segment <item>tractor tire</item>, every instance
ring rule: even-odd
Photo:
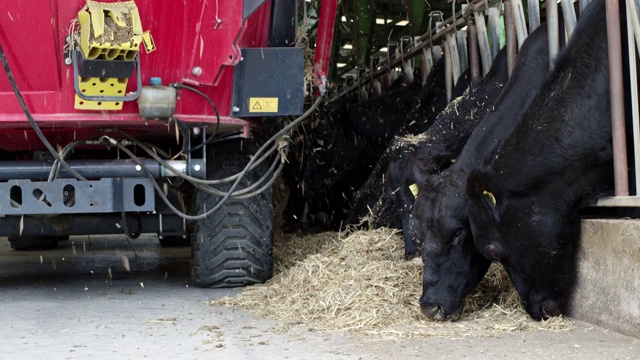
[[[242,286],[264,282],[271,278],[273,270],[272,248],[273,244],[274,223],[271,188],[259,194],[245,199],[229,198],[222,207],[205,218],[196,221],[193,234],[192,248],[193,258],[192,277],[196,286],[210,288]],[[242,171],[255,151],[248,150],[248,142],[228,141],[214,148],[209,154],[207,162],[207,179],[221,179]],[[197,190],[195,201],[199,214],[216,206],[222,197]],[[236,190],[245,188],[259,179],[268,169],[267,164],[261,164],[242,179]],[[217,185],[218,190],[227,191],[232,184]]]

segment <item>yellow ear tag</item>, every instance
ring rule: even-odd
[[[451,161],[451,163],[455,163],[457,159],[454,158],[454,159],[449,160]]]
[[[487,196],[491,201],[492,205],[495,207],[497,202],[495,196],[490,192],[486,190],[483,190],[483,195]]]
[[[414,197],[418,197],[417,196],[419,192],[419,188],[417,184],[411,184],[409,187],[410,190],[414,196]]]

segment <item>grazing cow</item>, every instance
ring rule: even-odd
[[[471,170],[490,160],[494,155],[496,150],[507,138],[518,124],[522,114],[530,105],[534,97],[540,90],[549,71],[548,39],[546,25],[543,24],[527,38],[520,51],[512,74],[495,107],[494,111],[490,111],[475,129],[454,164],[441,173],[428,176],[413,206],[410,219],[410,237],[422,243],[423,275],[423,291],[420,301],[422,312],[429,318],[441,320],[457,317],[461,312],[465,298],[477,285],[484,276],[491,262],[478,253],[474,246],[468,218],[467,201],[465,194],[467,177]]]
[[[391,153],[402,144],[413,141],[415,135],[425,132],[435,121],[440,113],[446,108],[445,71],[445,57],[441,57],[436,63],[429,75],[423,88],[425,92],[414,108],[406,117],[406,121],[379,159],[366,181],[352,197],[349,206],[349,212],[345,221],[347,225],[360,223],[364,218],[370,215],[374,208],[380,207],[378,203],[383,195],[383,189],[384,177],[388,169]],[[380,211],[376,210],[376,215],[373,226],[383,226],[401,228],[401,224],[396,222],[395,215],[389,218],[384,216]],[[469,71],[465,71],[458,80],[454,89],[453,96],[462,96],[469,86],[470,82]]]
[[[421,130],[433,124],[434,113],[439,112],[446,106],[446,93],[444,89],[444,57],[433,68],[424,86],[417,82],[359,105],[340,103],[331,110],[325,109],[315,122],[311,122],[311,129],[304,128],[305,141],[300,141],[298,145],[303,145],[303,149],[298,149],[298,159],[303,164],[293,162],[285,167],[289,180],[290,197],[284,217],[290,222],[308,217],[313,226],[320,230],[337,229],[345,218],[349,199],[366,180],[389,142],[400,128]]]
[[[558,58],[554,70],[513,133],[497,152],[494,161],[489,166],[474,170],[468,177],[469,218],[476,249],[488,259],[501,261],[520,296],[521,303],[532,318],[543,319],[560,314],[562,300],[573,279],[575,260],[575,243],[579,235],[579,219],[577,212],[583,206],[612,191],[613,182],[607,37],[604,0],[594,0],[583,13],[568,45]]]
[[[389,149],[387,163],[381,163],[377,166],[382,169],[379,173],[384,174],[383,179],[378,178],[370,179],[367,186],[373,189],[378,182],[382,184],[382,193],[369,190],[365,187],[364,194],[370,194],[362,199],[377,200],[373,214],[379,217],[374,226],[391,226],[397,223],[402,227],[405,246],[405,259],[411,259],[417,255],[419,248],[415,240],[409,236],[409,215],[417,192],[427,176],[444,170],[454,162],[472,131],[488,111],[492,109],[508,78],[506,52],[504,48],[496,56],[490,70],[485,78],[477,87],[470,89],[462,96],[452,101],[437,118],[432,126],[417,137],[397,137]]]

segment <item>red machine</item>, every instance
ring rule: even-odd
[[[163,246],[192,244],[194,256],[193,279],[199,287],[235,286],[264,281],[271,277],[273,225],[270,185],[281,169],[286,145],[274,137],[258,150],[251,140],[251,133],[260,128],[263,118],[303,113],[303,49],[290,46],[295,42],[297,1],[281,0],[100,1],[84,0],[46,1],[6,1],[0,19],[0,53],[7,76],[0,76],[0,236],[7,236],[15,249],[56,246],[58,241],[71,235],[124,233],[132,239],[143,233],[157,233]],[[327,67],[329,54],[323,53],[316,71],[320,86]],[[330,50],[331,37],[325,37],[319,47]],[[334,18],[329,17],[322,29],[332,29]]]

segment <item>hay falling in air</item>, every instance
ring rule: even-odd
[[[276,270],[273,278],[265,284],[248,287],[237,297],[213,301],[214,305],[236,306],[249,309],[254,315],[278,320],[294,325],[304,325],[316,330],[327,331],[347,331],[392,338],[418,336],[462,337],[473,336],[495,336],[506,331],[555,330],[567,330],[572,328],[571,322],[561,317],[544,322],[532,321],[519,304],[517,294],[510,284],[501,266],[494,265],[476,291],[467,298],[464,314],[460,320],[455,322],[436,322],[428,320],[420,312],[418,301],[421,291],[422,264],[420,258],[408,262],[403,259],[403,245],[398,232],[390,229],[379,229],[367,231],[356,231],[349,234],[325,233],[303,237],[286,235],[276,239],[274,255]]]

